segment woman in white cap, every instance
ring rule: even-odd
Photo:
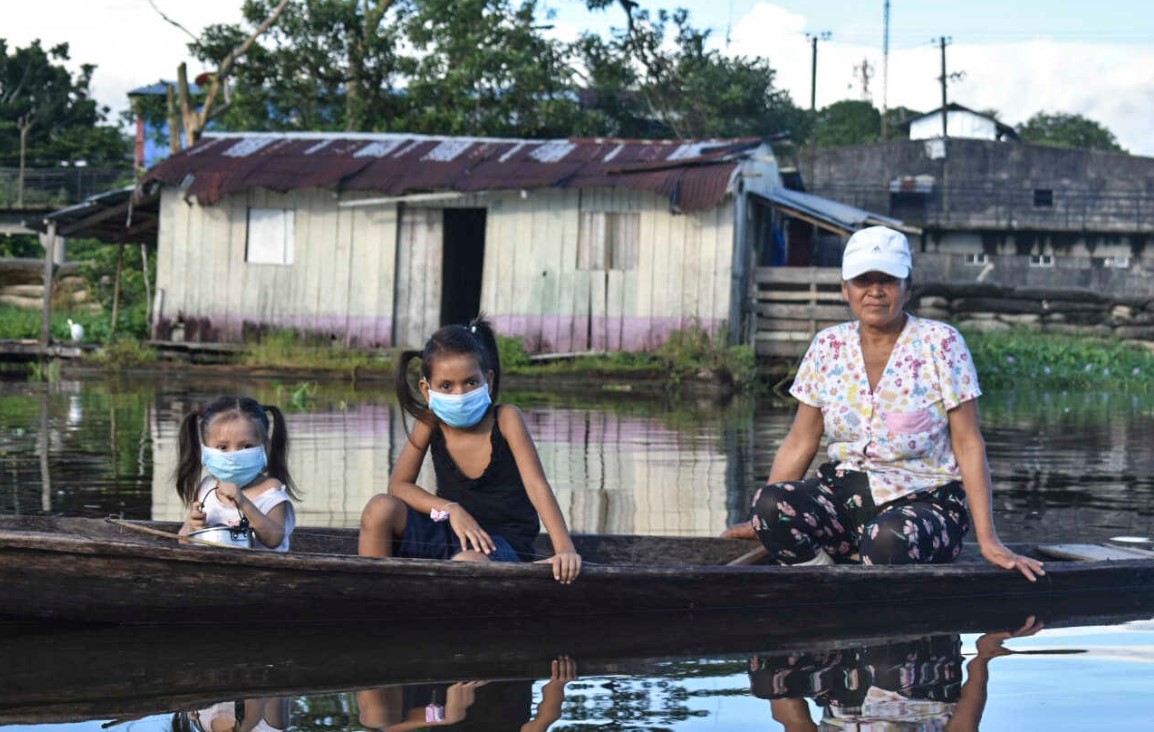
[[[955,560],[961,550],[962,538],[972,521],[981,553],[992,564],[1020,572],[1031,581],[1044,572],[1041,562],[1013,553],[1000,541],[992,519],[990,475],[975,402],[981,393],[974,365],[962,336],[950,325],[909,315],[904,309],[910,297],[911,256],[908,241],[902,233],[881,226],[860,230],[851,237],[842,256],[842,291],[856,319],[818,333],[803,359],[790,392],[800,402],[791,428],[774,459],[767,485],[754,496],[751,522],[731,527],[725,535],[760,539],[768,555],[781,564],[818,565],[858,561],[867,564],[943,563]],[[827,439],[829,461],[819,467],[815,478],[803,479],[824,435]]]

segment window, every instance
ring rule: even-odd
[[[582,270],[600,271],[619,270],[636,270],[638,265],[638,250],[640,213],[588,212],[581,215],[577,252],[577,269]]]
[[[1030,255],[1029,267],[1046,268],[1050,268],[1054,266],[1054,259],[1052,255]]]
[[[1053,207],[1053,189],[1034,189],[1033,194],[1033,205],[1036,207]]]
[[[984,253],[970,253],[965,255],[965,264],[969,266],[984,266],[989,263],[989,258],[987,254],[983,252]]]
[[[292,265],[294,256],[294,228],[295,210],[250,208],[248,214],[246,262],[260,264]]]

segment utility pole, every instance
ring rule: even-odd
[[[949,78],[947,74],[946,55],[946,46],[952,42],[952,38],[947,36],[943,36],[938,39],[940,48],[941,64],[941,77],[940,75],[941,99],[942,140],[945,140],[948,136],[947,121],[947,86]]]
[[[890,6],[890,0],[884,1],[883,35],[882,93],[881,128],[881,138],[884,143],[888,138],[888,66],[889,44]]]
[[[947,86],[951,77],[947,74],[946,55],[946,46],[952,41],[952,37],[942,36],[937,39],[940,48],[941,62],[941,74],[939,78],[941,91],[942,156],[941,191],[941,204],[943,223],[949,219],[950,203],[949,199],[948,148],[948,122],[947,99]]]
[[[812,52],[811,63],[811,118],[813,125],[810,142],[808,179],[812,185],[814,172],[816,149],[817,127],[816,101],[817,65],[817,49],[819,40],[825,41],[831,39],[831,31],[822,31],[815,33],[807,33],[806,37],[811,41]]]

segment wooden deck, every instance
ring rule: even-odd
[[[16,340],[6,339],[0,341],[0,362],[28,362],[46,359],[58,359],[73,360],[82,358],[86,354],[99,348],[98,344],[52,343],[46,346],[38,341],[34,340]]]

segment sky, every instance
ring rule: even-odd
[[[940,51],[934,39],[948,36],[947,73],[963,75],[949,85],[949,100],[979,110],[997,109],[1001,121],[1016,125],[1038,111],[1079,113],[1106,125],[1129,152],[1154,157],[1154,2],[1147,0],[1048,0],[891,0],[889,69],[883,86],[883,0],[680,0],[639,0],[649,9],[687,7],[694,25],[711,30],[714,47],[733,55],[765,57],[777,71],[776,86],[788,90],[797,104],[808,107],[811,90],[811,46],[806,34],[830,33],[829,39],[819,41],[816,98],[818,108],[842,99],[863,99],[860,69],[864,61],[871,71],[867,92],[876,107],[896,105],[927,111],[940,105]],[[70,44],[73,65],[96,63],[92,93],[117,113],[127,107],[127,90],[173,77],[180,61],[189,59],[193,76],[199,68],[187,55],[187,36],[161,19],[152,3],[194,33],[211,23],[239,21],[242,0],[75,0],[0,0],[0,37],[19,47],[39,38],[46,47],[65,41]],[[585,30],[604,33],[623,24],[624,14],[616,5],[604,11],[588,12],[582,0],[538,0],[543,10],[552,11],[550,34],[569,40]]]

